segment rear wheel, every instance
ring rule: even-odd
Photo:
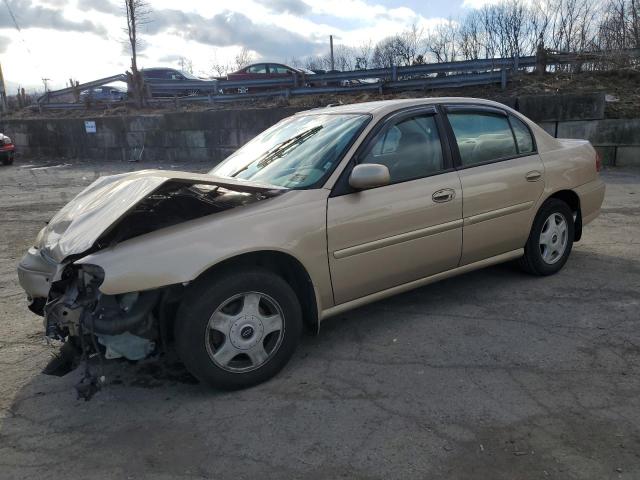
[[[289,285],[280,277],[266,270],[256,269],[237,273],[230,273],[218,276],[212,281],[200,281],[193,285],[185,297],[179,310],[176,323],[176,347],[179,355],[191,373],[205,383],[218,388],[233,389],[248,387],[262,382],[270,378],[283,368],[290,358],[298,344],[302,329],[301,309],[297,297]]]
[[[526,245],[524,254],[519,261],[520,266],[528,273],[541,276],[554,274],[560,270],[566,262],[571,251],[574,237],[574,225],[573,212],[565,202],[557,199],[548,199],[541,207],[535,219]]]

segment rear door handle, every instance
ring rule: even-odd
[[[443,189],[437,191],[433,193],[432,198],[434,202],[438,203],[442,203],[450,201],[455,198],[455,190],[447,188]]]
[[[530,182],[534,182],[539,180],[542,176],[542,172],[535,170],[528,172],[525,176],[526,180]]]

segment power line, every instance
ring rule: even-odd
[[[42,68],[39,62],[31,50],[26,40],[11,6],[8,0],[3,0],[15,27],[19,34],[19,38],[27,52],[30,56],[37,70],[42,71]],[[46,90],[46,84],[45,87]]]
[[[22,41],[27,51],[31,56],[33,54],[32,53],[27,44],[24,38],[24,36],[18,22],[10,5],[8,1],[9,0],[4,0],[4,2],[6,6],[15,27],[18,32],[19,32],[21,41]]]

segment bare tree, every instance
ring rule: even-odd
[[[214,48],[212,57],[210,71],[212,76],[217,77],[223,77],[232,69],[228,62],[224,63],[218,59],[218,52]]]
[[[411,27],[398,34],[386,38],[378,42],[375,46],[371,55],[371,62],[375,67],[382,68],[388,68],[394,65],[399,66],[407,66],[420,63],[424,63],[425,55],[427,51],[427,44],[423,29],[414,23]]]
[[[178,61],[179,67],[180,65],[180,70],[181,70],[188,73],[193,74],[194,70],[193,64],[192,60],[186,57],[180,57]]]
[[[139,32],[141,26],[149,22],[150,8],[145,0],[124,0],[127,24],[126,30],[128,37],[128,44],[131,55],[131,72],[127,73],[129,89],[135,103],[139,108],[144,106],[146,97],[143,77],[138,68],[137,56],[141,43]]]
[[[460,56],[464,59],[469,60],[480,59],[483,53],[483,36],[481,11],[473,10],[460,22],[458,39]]]
[[[436,62],[440,63],[454,61],[457,56],[457,45],[458,29],[457,25],[453,20],[449,19],[449,20],[438,25],[429,36],[427,40],[427,46],[429,51],[434,55]]]
[[[238,70],[252,63],[255,59],[255,57],[251,50],[247,49],[246,47],[242,47],[242,48],[236,55],[234,59],[235,65],[235,69]]]
[[[606,5],[602,14],[602,19],[598,27],[598,46],[603,49],[611,50],[615,49],[634,48],[640,48],[640,0],[610,0]]]
[[[355,64],[355,69],[360,70],[369,68],[371,61],[371,59],[373,48],[371,40],[368,40],[360,45],[357,50],[357,54]]]

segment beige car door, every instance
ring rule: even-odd
[[[535,148],[534,138],[529,129],[522,121],[500,109],[483,107],[449,106],[447,110],[447,118],[455,138],[454,159],[459,170],[464,199],[463,214],[464,221],[461,266],[524,247],[528,237],[535,206],[544,189],[544,166]]]
[[[462,193],[459,177],[452,164],[447,145],[440,140],[439,128],[444,129],[433,108],[397,114],[386,120],[352,163],[373,163],[387,165],[391,180],[389,185],[355,192],[344,180],[348,178],[351,168],[347,168],[328,201],[327,228],[329,262],[335,301],[339,304],[456,267],[460,258],[462,242]]]

